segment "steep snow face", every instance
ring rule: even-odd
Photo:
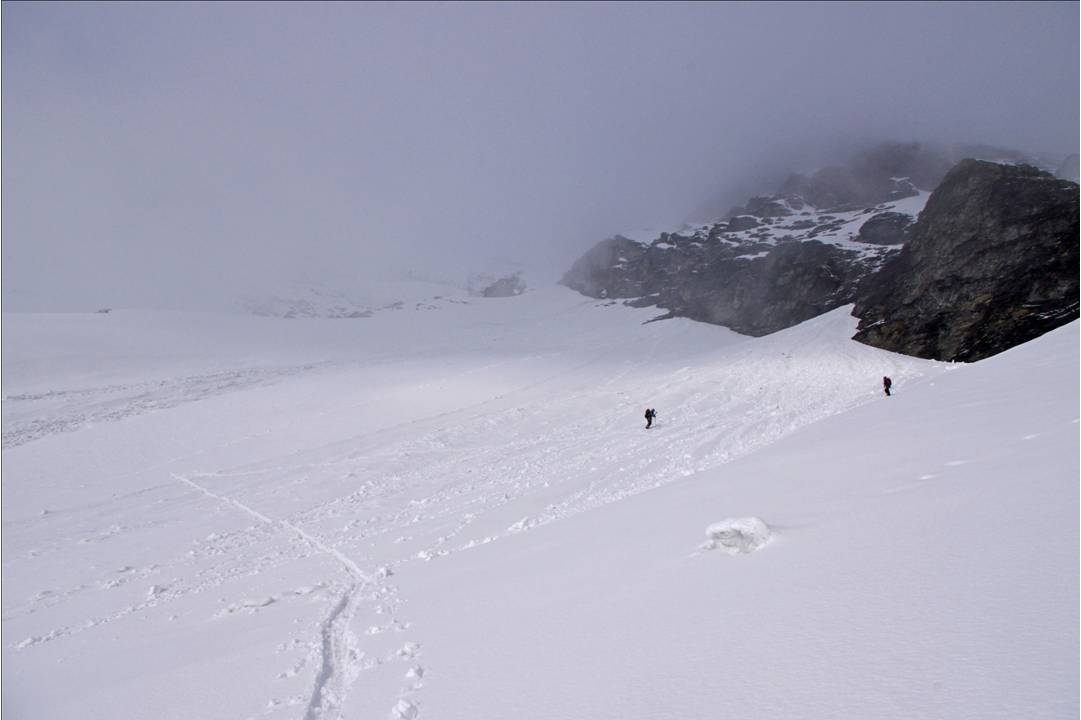
[[[850,342],[854,323],[846,308],[759,340],[685,320],[641,324],[654,314],[552,288],[515,298],[382,313],[354,322],[157,313],[4,317],[3,707],[21,716],[138,718],[795,717],[1058,717],[1077,704],[1077,323],[976,366],[954,366],[895,355]],[[1043,530],[1019,543],[1017,527],[1033,517]],[[641,414],[648,405],[660,413],[649,431]],[[894,379],[894,398],[881,394],[885,375]]]

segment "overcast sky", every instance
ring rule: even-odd
[[[465,272],[518,263],[551,280],[593,242],[619,230],[679,221],[789,169],[806,169],[855,143],[874,138],[982,142],[1057,155],[1077,151],[1079,129],[1079,3],[656,4],[638,3],[316,4],[2,3],[3,293],[6,310],[190,303],[228,294],[229,289],[304,277],[339,285],[410,268],[464,279]]]

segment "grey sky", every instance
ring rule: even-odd
[[[1078,150],[1078,3],[514,4],[23,4],[3,3],[3,292],[6,309],[190,302],[223,295],[218,290],[299,277],[355,282],[405,267],[455,276],[509,259],[553,278],[593,242],[618,230],[680,220],[788,168],[808,168],[853,143],[873,138],[982,142],[1061,155]]]

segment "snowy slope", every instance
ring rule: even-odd
[[[730,717],[1058,717],[1077,704],[1077,324],[976,366],[950,366],[889,354],[848,341],[855,323],[843,309],[759,340],[682,319],[642,325],[653,313],[587,299],[562,288],[423,311],[411,307],[352,322],[165,313],[4,317],[3,710],[39,718]],[[757,553],[734,555],[701,547],[712,522],[760,516],[775,534]],[[647,404],[659,409],[659,421],[647,433],[641,415]],[[887,373],[895,380],[896,397],[882,398],[878,383]]]

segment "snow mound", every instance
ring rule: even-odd
[[[745,553],[751,553],[766,545],[771,539],[772,535],[771,531],[764,521],[756,517],[726,519],[712,524],[706,529],[706,534],[709,540],[701,547],[706,550],[720,549],[730,554]]]
[[[400,699],[393,709],[391,717],[395,720],[413,720],[418,717],[419,710],[415,704],[405,699]]]

